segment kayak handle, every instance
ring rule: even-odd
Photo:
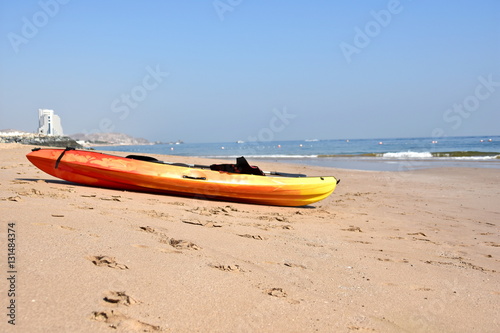
[[[57,159],[55,165],[55,169],[57,169],[62,158],[66,152],[71,150],[75,150],[75,148],[71,147],[66,147],[66,149],[62,151],[62,152]]]
[[[206,177],[199,177],[193,176],[183,175],[183,178],[198,180],[206,180]]]

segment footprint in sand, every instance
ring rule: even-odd
[[[287,297],[287,293],[282,290],[284,289],[280,288],[272,288],[265,290],[265,293],[271,296],[276,297]]]
[[[215,228],[218,227],[222,227],[222,225],[218,223],[211,221],[202,222],[198,220],[194,219],[190,220],[183,220],[180,222],[184,223],[199,226],[211,227]]]
[[[353,226],[349,226],[351,227],[344,229],[340,229],[344,231],[358,232],[362,232],[361,228],[359,227]]]
[[[105,201],[111,201],[122,202],[123,200],[120,195],[113,195],[110,197],[101,197],[98,199]]]
[[[121,331],[142,332],[159,332],[163,331],[160,326],[156,326],[146,323],[140,321],[129,317],[117,311],[113,310],[106,311],[94,311],[90,319],[106,323],[111,328],[116,329],[120,329]]]
[[[264,289],[263,292],[267,295],[278,298],[282,298],[283,299],[287,302],[291,304],[300,304],[303,299],[299,300],[288,297],[290,296],[281,288],[273,287],[275,288]]]
[[[75,228],[67,226],[61,225],[59,227],[62,229],[73,231],[78,230]]]
[[[368,241],[352,240],[348,240],[349,243],[354,243],[367,244],[371,244],[373,243]]]
[[[191,242],[184,240],[178,240],[171,238],[168,240],[168,244],[177,249],[183,249],[196,250],[200,250],[201,248],[195,244]]]
[[[165,233],[169,231],[165,228],[158,228],[156,229],[152,227],[148,226],[142,226],[138,228],[141,230],[139,231],[145,231],[143,232],[151,233],[155,235],[160,236],[160,238],[168,238]],[[161,231],[158,230],[161,229]]]
[[[201,248],[195,244],[191,242],[184,240],[178,240],[168,237],[165,233],[161,232],[160,232],[149,226],[142,226],[139,230],[143,231],[159,236],[160,238],[158,241],[163,244],[167,244],[175,248],[180,250],[185,249],[196,250],[200,250]],[[142,247],[137,245],[132,245],[136,247]]]
[[[407,233],[407,235],[420,236],[427,237],[426,234],[425,234],[422,232],[417,232],[413,233]]]
[[[126,294],[124,291],[108,291],[106,292],[105,292],[102,300],[103,300],[105,305],[118,306],[120,305],[129,306],[143,303],[139,301]]]
[[[16,193],[20,196],[39,196],[44,194],[40,191],[36,189],[32,188],[33,189],[22,191],[23,192],[18,192]]]
[[[213,264],[209,264],[210,267],[218,269],[222,271],[231,272],[246,272],[238,265],[231,265]]]
[[[293,267],[291,268],[295,267],[299,268],[306,269],[306,266],[300,264],[296,264],[289,262],[285,262],[284,265],[288,267]]]
[[[16,180],[18,179],[11,181],[11,184],[30,184],[30,182],[21,180]]]
[[[156,247],[152,248],[146,245],[138,244],[132,244],[130,245],[136,248],[146,249],[150,249],[158,251],[164,253],[174,253],[179,254],[177,253],[182,253],[182,251],[170,249]]]
[[[275,221],[284,222],[288,222],[288,219],[284,216],[283,215],[278,213],[279,214],[268,216],[266,215],[258,216],[257,219],[265,221]]]
[[[393,260],[388,258],[377,258],[378,261],[389,262],[393,262]]]
[[[141,225],[140,230],[150,233],[156,233],[155,229],[149,226],[142,226]]]
[[[167,231],[166,229],[162,228],[165,232],[163,232],[157,230],[149,226],[142,226],[138,228],[142,231],[153,234],[157,236],[159,236],[159,242],[164,244],[168,244],[169,239],[165,233]]]
[[[129,268],[126,265],[117,263],[114,257],[104,256],[90,256],[86,258],[91,261],[94,265],[107,267],[124,270]]]
[[[219,215],[232,216],[231,213],[234,212],[238,212],[238,209],[228,205],[224,207],[218,207],[210,208],[210,209],[206,207],[196,207],[191,209],[187,209],[184,211],[188,212],[193,213],[200,215],[205,216]]]
[[[139,211],[139,212],[144,214],[150,217],[155,218],[166,220],[167,220],[171,217],[170,216],[169,214],[154,210],[143,210]]]
[[[0,200],[5,201],[11,201],[18,202],[22,200],[23,199],[19,196],[11,196],[13,197],[1,198]]]
[[[82,205],[70,204],[72,206],[78,209],[85,210],[93,210],[94,208],[94,207],[86,205]]]
[[[178,201],[174,202],[167,202],[167,204],[181,206],[185,206],[186,204],[182,202],[177,202]]]
[[[242,234],[238,234],[238,236],[252,239],[259,240],[264,240],[264,238],[262,236],[258,235]]]
[[[212,214],[208,208],[204,207],[196,207],[192,209],[187,209],[184,211],[188,212],[193,213],[204,216],[211,216]]]

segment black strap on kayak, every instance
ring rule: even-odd
[[[156,163],[169,165],[174,166],[193,168],[207,169],[211,168],[209,166],[193,164],[178,163],[174,163],[164,162],[157,159],[149,156],[137,155],[128,155],[124,158],[126,158],[143,161]]]
[[[65,151],[64,149],[63,151],[60,155],[56,161],[55,168],[56,169],[57,169],[62,158],[67,151],[71,150],[75,150],[75,148],[70,147],[66,147]]]
[[[126,158],[138,160],[150,162],[163,163],[157,159],[152,157],[140,155],[127,155]]]

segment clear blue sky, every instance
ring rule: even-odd
[[[109,1],[57,0],[25,1],[2,0],[0,7],[0,129],[11,128],[34,132],[37,127],[37,109],[42,108],[54,109],[61,118],[66,134],[111,130],[149,139],[166,141],[180,139],[191,142],[215,142],[245,140],[255,137],[265,140],[409,137],[413,136],[500,135],[500,0],[443,1],[405,0],[398,1],[306,0]]]

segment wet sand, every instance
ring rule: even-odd
[[[358,171],[286,164],[260,163],[261,169],[332,176],[342,179],[335,192],[327,199],[308,207],[291,208],[241,204],[87,187],[59,180],[40,171],[24,157],[32,147],[14,144],[1,144],[0,149],[0,266],[0,306],[3,310],[0,331],[9,332],[356,332],[498,332],[500,328],[500,205],[500,169],[442,168],[397,172]],[[15,223],[15,297],[8,297],[9,288],[7,259],[9,223]],[[200,159],[151,155],[174,162],[211,163]],[[9,303],[15,299],[15,326],[8,323]]]

